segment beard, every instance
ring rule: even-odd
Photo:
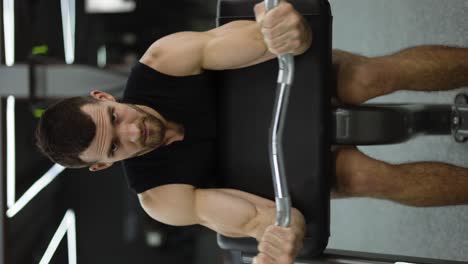
[[[147,138],[147,142],[143,142],[149,147],[157,147],[164,143],[163,141],[165,137],[166,128],[163,123],[160,119],[154,116],[150,115],[149,115],[144,118],[143,122],[146,126],[149,132],[149,137]]]
[[[162,121],[157,117],[135,105],[127,104],[134,109],[143,116],[137,120],[138,125],[139,123],[140,129],[144,129],[145,125],[148,130],[149,134],[146,140],[142,137],[140,144],[143,148],[133,156],[138,156],[149,152],[162,145],[165,137],[166,131],[166,127]]]

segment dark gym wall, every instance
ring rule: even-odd
[[[27,64],[30,60],[32,47],[36,45],[48,45],[47,55],[37,57],[41,64],[37,67],[41,74],[38,95],[48,97],[61,97],[87,94],[93,87],[119,94],[125,83],[129,65],[128,56],[138,58],[155,39],[170,33],[183,30],[205,30],[215,25],[215,1],[137,1],[137,10],[132,14],[84,14],[84,0],[77,0],[76,41],[76,60],[74,65],[64,65],[63,44],[59,0],[29,0],[16,2],[16,65],[12,67],[0,66],[0,96],[14,95],[25,100],[29,96],[28,68]],[[120,165],[106,171],[90,174],[88,170],[66,170],[50,185],[42,191],[37,201],[28,206],[14,221],[10,221],[11,234],[17,238],[8,242],[17,249],[12,256],[17,264],[37,262],[43,253],[67,208],[75,210],[78,247],[78,263],[221,263],[221,254],[215,243],[214,233],[202,227],[175,228],[156,223],[147,217],[139,206],[134,193],[128,190]],[[21,173],[33,180],[52,164],[42,159],[44,169],[26,162],[17,161],[17,166],[22,166]],[[108,48],[108,67],[100,70],[96,66],[96,50],[104,43]],[[16,131],[27,131],[31,137],[34,125],[24,125],[31,116],[31,110],[28,106],[18,111],[27,117],[16,123]],[[163,246],[158,248],[147,245],[145,234],[147,230],[160,232],[163,236]],[[53,257],[52,263],[67,263],[67,243],[64,239]],[[31,161],[38,158],[33,146],[29,145],[19,154],[21,159]],[[19,182],[18,197],[30,186],[30,182]],[[27,152],[34,157],[24,156]]]

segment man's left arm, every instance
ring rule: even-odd
[[[306,21],[294,8],[290,3],[282,2],[277,7],[265,14],[265,8],[263,2],[256,5],[254,9],[257,21],[235,21],[205,32],[181,32],[169,35],[158,40],[149,49],[139,61],[159,71],[169,75],[182,76],[200,74],[204,69],[213,70],[220,70],[241,68],[257,64],[273,58],[278,54],[288,53],[301,54],[311,46],[312,33]]]

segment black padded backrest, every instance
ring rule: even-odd
[[[313,32],[313,45],[305,54],[295,57],[295,80],[291,91],[283,143],[284,148],[286,171],[293,206],[297,208],[305,215],[307,223],[307,236],[312,239],[309,244],[309,255],[320,254],[327,244],[329,235],[329,179],[331,172],[330,134],[331,38],[331,16],[329,2],[322,0],[290,0],[296,8],[308,20]],[[272,116],[278,69],[278,62],[274,60],[243,69],[220,72],[218,126],[219,138],[219,175],[224,178],[225,187],[241,190],[274,200],[274,193],[269,162],[268,149],[269,128]],[[218,26],[241,18],[254,20],[253,6],[259,1],[245,0],[221,0],[218,5]]]

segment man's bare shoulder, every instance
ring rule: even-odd
[[[198,74],[202,72],[202,61],[204,48],[208,40],[212,37],[211,34],[204,32],[178,32],[164,37],[158,40],[151,45],[140,60],[140,62],[162,73],[173,76],[186,76]]]
[[[195,187],[191,185],[185,184],[168,184],[152,188],[144,192],[138,194],[139,199],[142,204],[153,203],[158,203],[158,201],[162,201],[170,199],[174,196],[182,198],[189,198],[194,195]]]
[[[170,184],[168,185],[159,186],[148,190],[142,193],[138,194],[139,201],[143,209],[154,219],[167,224],[179,226],[180,225],[190,225],[199,223],[195,209],[195,203],[196,189],[194,186],[185,184]]]

